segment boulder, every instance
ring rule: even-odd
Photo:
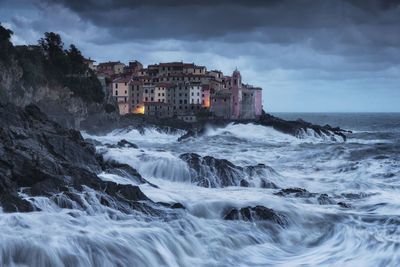
[[[233,220],[256,221],[271,221],[283,226],[287,224],[287,221],[285,217],[271,209],[258,205],[259,206],[252,207],[250,206],[239,209],[235,208],[231,210],[224,216],[224,220]]]

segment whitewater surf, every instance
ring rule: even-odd
[[[123,172],[115,173],[102,172],[98,175],[100,179],[117,183],[137,185],[153,203],[160,203],[162,212],[150,213],[133,210],[129,213],[124,213],[98,200],[102,192],[88,188],[79,193],[80,205],[61,195],[32,197],[19,193],[42,211],[27,213],[0,213],[0,264],[10,266],[262,266],[270,265],[293,266],[302,265],[323,266],[397,266],[400,262],[400,201],[398,197],[400,186],[400,117],[383,116],[367,122],[371,125],[382,124],[380,129],[372,129],[353,118],[334,118],[355,132],[348,135],[348,140],[335,140],[309,132],[294,136],[279,132],[270,127],[251,124],[230,124],[223,128],[210,128],[201,136],[178,140],[184,132],[164,132],[150,128],[140,131],[133,129],[122,129],[100,136],[83,133],[83,137],[97,141],[96,149],[105,159],[127,164],[138,171],[146,182],[140,181]],[[138,147],[115,145],[123,138]],[[59,201],[65,201],[68,208],[60,208]]]

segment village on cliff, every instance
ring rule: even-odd
[[[129,62],[128,66],[120,62],[107,62],[94,65],[94,61],[90,59],[84,59],[88,66],[96,72],[99,78],[108,79],[108,87],[118,104],[120,114],[123,115],[131,113],[144,114],[161,118],[169,118],[174,117],[189,122],[195,122],[201,117],[210,117],[237,120],[253,119],[262,114],[262,89],[247,84],[243,84],[240,72],[236,69],[231,76],[224,75],[221,71],[215,70],[208,71],[205,66],[198,66],[193,63],[173,62],[150,65],[146,68],[138,61]]]

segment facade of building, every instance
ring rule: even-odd
[[[228,119],[252,119],[262,114],[262,89],[260,88],[242,84],[242,78],[239,71],[235,70],[230,78],[227,86],[231,90],[223,89],[218,89],[215,93],[211,95],[211,102],[210,111],[217,117]]]
[[[110,76],[121,74],[125,71],[124,70],[125,64],[122,63],[118,61],[119,62],[109,62],[101,63],[98,65],[97,66],[97,72],[104,73]]]
[[[174,113],[173,112],[173,105],[171,104],[160,102],[144,102],[144,108],[145,112],[144,113],[145,115],[157,117],[162,118],[169,118],[173,117]]]
[[[118,104],[119,110],[121,115],[131,113],[131,84],[130,86],[131,78],[129,77],[122,77],[115,79],[112,84],[113,96]]]
[[[109,75],[114,78],[112,85],[113,94],[120,108],[120,114],[137,113],[160,117],[175,117],[187,121],[196,121],[201,114],[211,114],[215,117],[237,120],[244,119],[251,119],[262,114],[262,89],[248,85],[243,84],[240,72],[236,69],[231,76],[225,76],[222,72],[217,70],[207,71],[206,66],[198,66],[193,63],[173,62],[149,65],[145,69],[139,61],[132,61],[125,68],[114,70],[115,62],[101,63],[98,68],[99,74],[112,67],[112,74]]]

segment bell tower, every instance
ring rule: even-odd
[[[242,81],[240,72],[236,68],[232,75],[231,83],[232,93],[232,118],[235,119],[239,118],[241,101],[242,101]]]

